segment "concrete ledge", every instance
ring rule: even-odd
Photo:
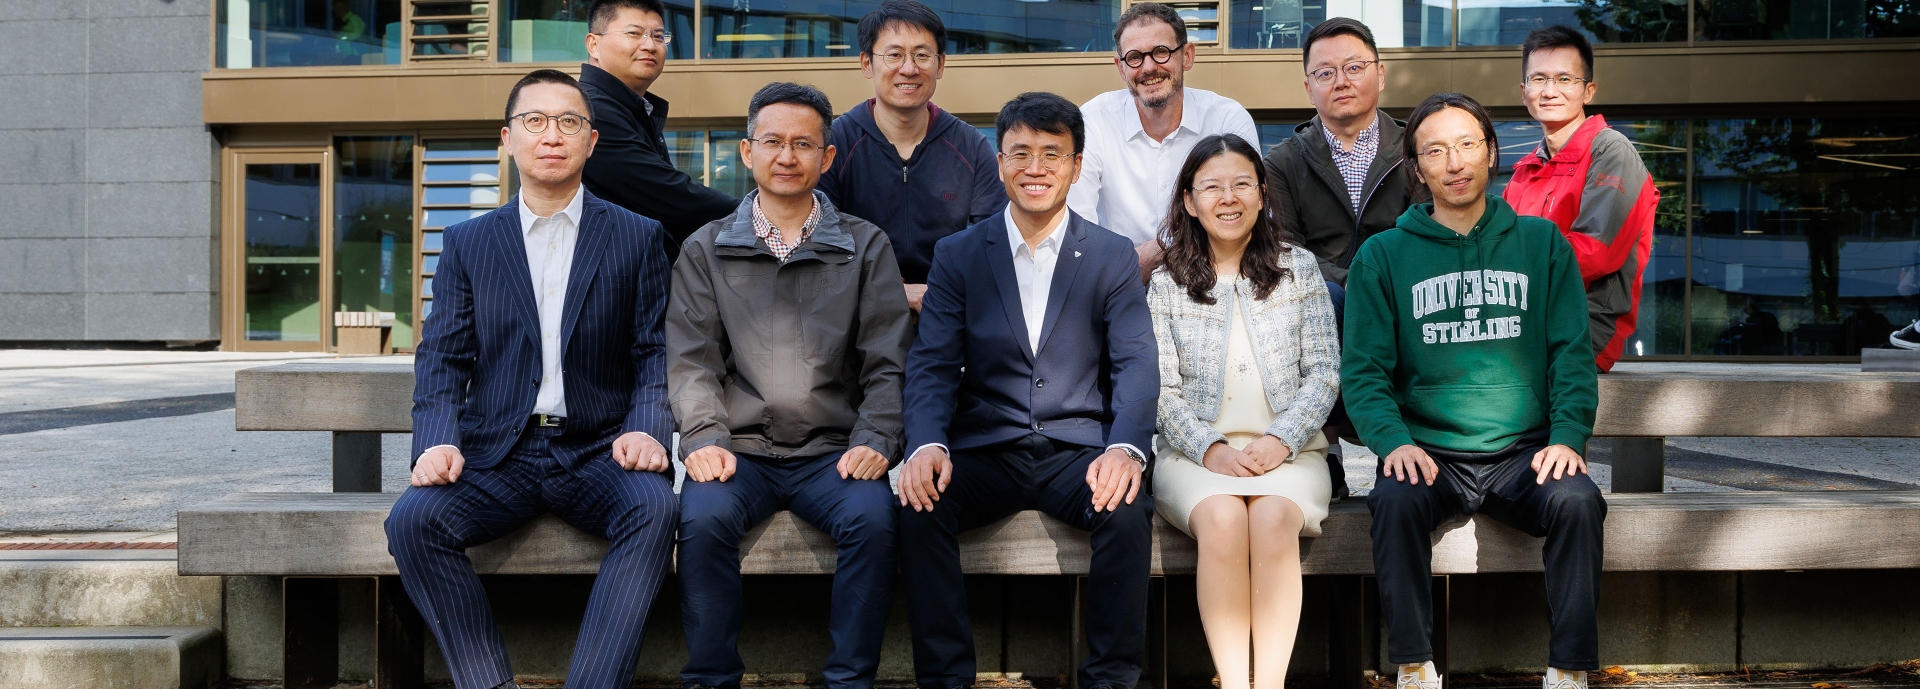
[[[1920,568],[1920,491],[1833,491],[1648,494],[1609,495],[1605,569],[1612,571],[1717,571]],[[179,512],[179,572],[192,575],[380,576],[397,574],[381,526],[398,494],[244,493]],[[961,535],[962,567],[969,573],[1040,575],[1086,573],[1091,552],[1084,533],[1031,510]],[[502,539],[468,550],[481,574],[591,574],[604,554],[604,544],[547,515]],[[1447,524],[1435,532],[1434,573],[1540,572],[1541,541],[1481,516]],[[749,574],[819,574],[832,572],[836,555],[828,537],[784,511],[749,533],[743,543],[742,569]],[[1303,567],[1306,574],[1371,574],[1370,517],[1360,501],[1334,505],[1319,538],[1303,540]],[[1196,556],[1193,540],[1155,518],[1154,574],[1192,574]]]
[[[206,689],[222,677],[223,653],[219,630],[210,627],[0,627],[0,689]]]
[[[220,626],[222,619],[222,589],[218,577],[180,577],[173,551],[47,551],[7,551],[0,554],[0,594],[0,627],[107,626],[181,627]]]
[[[1861,350],[1861,371],[1866,372],[1920,372],[1920,350],[1887,349],[1874,348]]]

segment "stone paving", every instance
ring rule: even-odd
[[[230,398],[235,370],[289,360],[319,358],[324,355],[234,353],[0,350],[0,533],[171,531],[179,508],[242,491],[325,491],[330,489],[329,434],[316,432],[236,432]],[[1857,439],[1671,438],[1668,491],[1920,487],[1920,439]],[[383,489],[396,492],[405,487],[409,435],[395,434],[384,437]],[[1372,487],[1376,458],[1363,448],[1347,445],[1345,458],[1348,480],[1357,493]],[[1605,490],[1610,484],[1610,467],[1595,463],[1592,474]]]

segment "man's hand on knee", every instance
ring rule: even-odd
[[[629,432],[617,437],[612,446],[612,457],[623,469],[658,472],[668,470],[671,466],[664,447],[648,434],[641,432]]]
[[[1383,475],[1399,481],[1419,484],[1423,477],[1427,485],[1433,485],[1439,473],[1437,463],[1422,449],[1413,445],[1404,445],[1395,449],[1382,461]]]
[[[1568,445],[1552,445],[1536,453],[1532,459],[1531,466],[1537,473],[1536,485],[1543,485],[1550,475],[1554,481],[1581,473],[1587,473],[1587,465],[1583,458]]]
[[[837,463],[838,472],[843,479],[864,480],[872,480],[884,475],[889,468],[887,458],[879,452],[868,446],[855,445],[842,454]]]
[[[736,473],[737,459],[733,453],[717,445],[710,445],[696,450],[685,458],[687,477],[697,482],[717,481],[725,482]]]
[[[1090,464],[1086,479],[1092,491],[1092,504],[1094,511],[1116,511],[1123,501],[1127,504],[1133,504],[1142,484],[1143,464],[1125,451],[1116,448],[1107,450]]]
[[[450,484],[456,482],[464,469],[464,457],[457,448],[450,446],[436,446],[425,451],[415,462],[410,480],[412,486],[418,487]]]
[[[917,512],[930,512],[951,481],[953,465],[947,451],[937,446],[927,446],[918,451],[903,465],[899,478],[899,498],[901,506],[910,506]]]

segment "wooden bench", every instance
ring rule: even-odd
[[[1663,367],[1602,375],[1598,435],[1613,437],[1614,495],[1609,497],[1605,569],[1612,571],[1733,571],[1811,569],[1920,568],[1920,491],[1661,493],[1664,436],[1798,437],[1920,437],[1920,374],[1755,368],[1733,372],[1702,372]],[[377,577],[377,686],[418,686],[424,636],[415,612],[399,589],[381,525],[397,494],[379,494],[379,433],[410,431],[411,366],[396,363],[300,362],[243,370],[236,374],[236,425],[239,430],[334,431],[335,491],[331,494],[243,494],[179,512],[181,574],[278,576],[287,578],[287,689],[331,686],[336,670],[333,581],[340,577]],[[1319,538],[1302,541],[1305,573],[1334,576],[1333,676],[1355,685],[1361,676],[1363,576],[1371,572],[1369,516],[1359,500],[1334,506]],[[963,536],[962,567],[972,574],[1084,575],[1091,555],[1084,533],[1029,511]],[[481,574],[522,575],[595,573],[605,545],[547,516],[513,534],[469,551]],[[1540,541],[1481,517],[1448,524],[1434,534],[1436,575],[1540,571]],[[743,541],[743,572],[751,574],[822,574],[831,572],[836,554],[828,537],[782,512]],[[1196,555],[1193,541],[1156,518],[1153,574],[1192,574]]]

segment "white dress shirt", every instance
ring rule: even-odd
[[[547,217],[536,216],[523,201],[519,206],[519,218],[524,238],[530,276],[539,319],[542,369],[533,413],[564,417],[566,413],[562,372],[561,325],[583,202],[583,194],[577,191],[566,207]]]
[[[1083,168],[1079,180],[1069,189],[1069,206],[1084,218],[1125,237],[1137,246],[1155,238],[1172,200],[1179,171],[1196,142],[1210,134],[1237,134],[1260,152],[1259,133],[1248,111],[1233,99],[1203,89],[1183,88],[1181,122],[1164,140],[1156,141],[1147,135],[1131,93],[1123,89],[1100,94],[1081,106],[1086,134]]]
[[[1037,361],[1051,285],[1059,260],[1065,225],[1071,214],[1063,212],[1037,246],[1029,245],[1014,219],[1010,203],[1003,213],[1011,251],[1023,319],[1026,326],[1031,351]],[[1105,448],[1109,450],[1118,448],[1125,449],[1144,463],[1144,453],[1130,443],[1116,443]],[[928,447],[937,447],[944,451],[950,450],[945,444],[929,443],[916,448],[909,459]]]

